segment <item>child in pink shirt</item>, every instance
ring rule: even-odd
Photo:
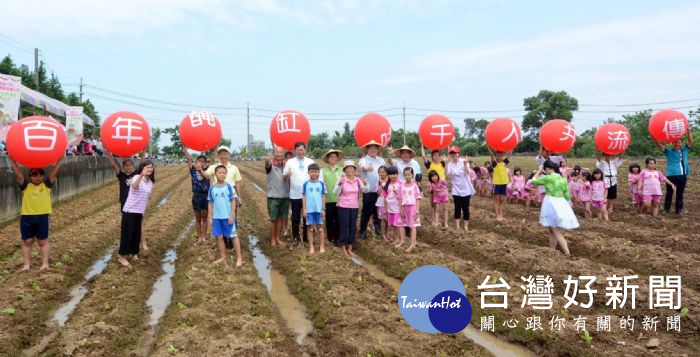
[[[592,206],[598,209],[598,218],[608,221],[608,214],[606,204],[607,198],[607,188],[603,179],[603,173],[600,169],[596,168],[593,172],[593,179],[591,183],[591,198]]]
[[[527,191],[525,190],[525,186],[526,182],[525,178],[522,174],[522,170],[517,166],[513,171],[514,174],[511,179],[512,191],[513,198],[517,201],[515,202],[518,203],[525,200],[527,196]]]
[[[381,192],[384,199],[385,213],[388,227],[392,228],[395,232],[394,237],[393,244],[404,241],[404,236],[405,234],[401,217],[401,194],[402,186],[398,178],[398,169],[394,166],[390,166],[386,168],[388,179],[384,185]]]
[[[591,208],[592,193],[591,184],[592,176],[590,172],[582,172],[580,176],[580,186],[578,190],[578,200],[584,208],[584,214],[585,218],[589,220],[592,219]]]
[[[433,170],[429,172],[428,176],[429,184],[429,192],[431,195],[435,207],[432,225],[436,227],[439,226],[439,218],[440,212],[443,212],[445,221],[444,224],[445,229],[449,227],[448,220],[448,206],[449,196],[447,184],[445,180],[440,178],[437,172]]]
[[[532,172],[528,178],[528,179],[525,184],[525,191],[527,192],[526,201],[526,208],[529,208],[531,205],[536,206],[535,202],[537,197],[538,187],[532,184],[531,182],[534,176],[534,172]]]
[[[661,186],[661,182],[664,182],[671,186],[675,192],[675,185],[660,172],[655,169],[656,161],[652,158],[648,158],[645,160],[646,168],[640,172],[638,182],[638,193],[641,193],[644,206],[645,209],[651,209],[653,217],[658,215],[658,208],[662,195]]]
[[[639,164],[634,163],[629,166],[628,182],[630,189],[631,196],[632,202],[632,207],[633,211],[641,213],[642,209],[642,198],[638,191],[638,186],[640,175],[641,169]]]
[[[388,182],[387,170],[385,166],[380,166],[377,170],[379,176],[379,180],[375,191],[380,193],[377,198],[376,205],[378,214],[377,218],[381,220],[381,237],[386,240],[388,240],[387,233],[387,221],[384,195],[381,194],[383,190],[383,186]]]
[[[571,174],[569,183],[568,188],[569,186],[570,195],[572,199],[571,201],[572,205],[575,203],[579,202],[579,193],[581,185],[580,177],[580,173],[576,171],[572,171]]]
[[[404,168],[404,173],[405,182],[400,184],[401,186],[400,192],[401,216],[404,226],[409,228],[411,237],[411,243],[405,252],[411,252],[416,246],[416,240],[417,232],[416,227],[419,223],[419,201],[421,198],[421,193],[419,187],[413,180],[414,173],[411,167]],[[400,248],[404,242],[404,236],[400,235],[401,240],[395,244],[395,248]]]

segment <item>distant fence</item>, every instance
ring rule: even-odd
[[[103,157],[83,156],[68,156],[64,160],[58,173],[57,180],[52,191],[52,199],[54,203],[69,199],[81,193],[107,184],[116,180],[114,172],[107,158]],[[10,164],[9,158],[5,156],[0,156],[0,225],[17,218],[20,212],[20,201],[21,193]],[[23,168],[25,176],[28,176],[27,170]],[[158,161],[156,165],[162,165],[163,161]],[[139,160],[134,158],[135,166]],[[116,202],[117,196],[111,198]],[[85,207],[87,211],[91,207]]]

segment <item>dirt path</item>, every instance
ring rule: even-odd
[[[150,251],[140,253],[140,259],[133,263],[132,268],[124,268],[113,260],[101,275],[97,276],[90,285],[90,290],[51,345],[48,354],[85,355],[106,355],[118,351],[129,351],[134,349],[144,329],[144,322],[148,315],[145,303],[150,294],[154,282],[161,274],[161,260],[165,252],[183,229],[188,226],[191,216],[191,196],[189,180],[183,180],[173,191],[174,193],[167,202],[144,220],[144,234],[148,239]]]
[[[35,265],[33,270],[27,273],[16,273],[14,266],[6,267],[3,273],[7,274],[0,295],[0,307],[15,309],[12,315],[4,314],[0,320],[0,352],[12,355],[38,342],[38,337],[45,335],[47,328],[45,324],[53,310],[61,303],[68,300],[68,294],[71,288],[82,280],[90,265],[110,247],[118,242],[119,223],[116,219],[119,205],[116,195],[107,197],[97,197],[93,195],[92,202],[111,201],[111,205],[75,224],[67,226],[58,232],[51,235],[52,253],[51,269],[47,272],[39,272]],[[153,199],[160,200],[176,185],[186,182],[186,170],[180,170],[162,178],[154,188]],[[149,213],[154,210],[154,205],[150,205]]]
[[[287,329],[269,295],[257,276],[249,250],[247,237],[251,230],[245,228],[252,217],[244,212],[252,209],[245,206],[239,219],[239,232],[245,264],[240,268],[235,268],[233,259],[225,266],[212,266],[211,262],[217,258],[218,252],[211,237],[206,245],[195,244],[196,235],[191,235],[181,246],[173,280],[174,290],[173,300],[160,325],[158,339],[152,352],[154,356],[189,355],[260,355],[264,356],[299,355],[309,347],[301,348],[295,344],[294,337]],[[307,337],[306,346],[313,345],[313,341]]]
[[[343,256],[339,248],[332,247],[322,255],[309,256],[301,247],[293,248],[289,245],[281,249],[274,249],[263,243],[263,250],[271,257],[273,265],[285,275],[293,292],[306,307],[314,319],[315,337],[324,343],[319,350],[322,355],[441,355],[481,355],[489,353],[464,338],[441,334],[424,334],[413,329],[403,319],[398,308],[396,294],[392,288],[375,278]],[[244,190],[248,204],[257,206],[261,215],[264,211],[265,195],[246,184]],[[267,237],[267,221],[257,219],[255,227],[257,232],[264,232],[260,237]],[[248,177],[249,167],[241,164],[244,177]]]

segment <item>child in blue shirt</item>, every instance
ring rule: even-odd
[[[303,213],[306,218],[308,229],[309,251],[310,255],[315,253],[313,238],[313,233],[314,227],[319,234],[320,247],[319,252],[324,254],[325,250],[323,220],[325,213],[326,188],[324,183],[319,180],[320,173],[320,169],[319,165],[314,163],[308,166],[308,172],[311,180],[305,182],[302,189],[303,196],[302,201]]]
[[[210,186],[208,196],[208,216],[209,226],[213,235],[216,239],[220,254],[220,258],[213,263],[218,264],[227,260],[227,242],[233,241],[237,255],[236,267],[240,267],[243,263],[241,253],[240,243],[237,236],[236,230],[235,219],[238,197],[230,184],[226,181],[227,169],[225,165],[220,165],[215,168],[216,184]]]

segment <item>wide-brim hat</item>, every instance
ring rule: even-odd
[[[398,151],[400,155],[402,151],[408,151],[411,155],[412,157],[415,156],[415,151],[409,147],[405,145],[398,149]]]
[[[328,163],[328,156],[333,153],[335,153],[337,156],[339,161],[343,159],[344,158],[344,154],[343,152],[339,150],[332,149],[322,155],[322,160],[326,163]]]
[[[345,160],[343,164],[343,172],[347,167],[351,166],[357,169],[357,166],[355,165],[353,160]]]
[[[380,149],[384,148],[383,147],[383,145],[374,140],[371,140],[364,145],[363,144],[363,148],[366,148],[370,146],[375,145]]]

